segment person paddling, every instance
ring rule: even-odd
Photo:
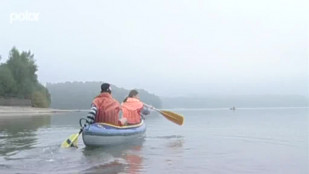
[[[141,102],[137,90],[131,90],[129,93],[129,94],[124,100],[121,106],[122,106],[123,117],[126,119],[128,125],[130,125],[139,124],[141,121],[141,116],[143,115],[147,115],[151,112],[148,110],[152,107],[149,107],[143,104],[143,102]]]

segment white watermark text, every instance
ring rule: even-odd
[[[39,17],[40,13],[36,12],[33,12],[26,11],[22,12],[14,12],[10,13],[10,24],[11,24],[15,22],[35,22],[39,21]]]

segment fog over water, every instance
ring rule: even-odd
[[[161,96],[190,96],[225,95],[229,94],[238,95],[297,95],[308,96],[309,67],[308,62],[308,1],[303,0],[289,1],[270,0],[252,1],[239,0],[234,2],[228,0],[190,1],[117,1],[44,1],[31,0],[27,1],[6,1],[0,3],[0,47],[1,63],[7,60],[9,51],[14,46],[20,50],[31,50],[38,66],[38,78],[43,84],[50,82],[79,81],[106,81],[123,88],[142,88]],[[21,15],[37,14],[36,19],[12,18]]]

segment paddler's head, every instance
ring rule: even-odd
[[[110,94],[111,94],[112,88],[111,90],[111,85],[108,83],[103,83],[101,86],[101,93],[106,92]]]

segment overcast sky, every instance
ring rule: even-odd
[[[179,96],[219,94],[225,95],[232,94],[289,94],[308,95],[309,67],[308,60],[309,50],[308,15],[309,3],[305,0],[260,0],[256,1],[240,0],[206,0],[197,1],[193,0],[183,1],[157,0],[153,1],[137,0],[73,1],[54,0],[48,1],[23,0],[0,2],[0,54],[2,58],[1,63],[7,60],[9,51],[14,45],[20,50],[29,50],[34,53],[38,69],[39,81],[44,84],[48,82],[83,81],[106,81],[123,88],[141,88],[161,96]],[[15,18],[25,14],[33,17],[28,19]]]

